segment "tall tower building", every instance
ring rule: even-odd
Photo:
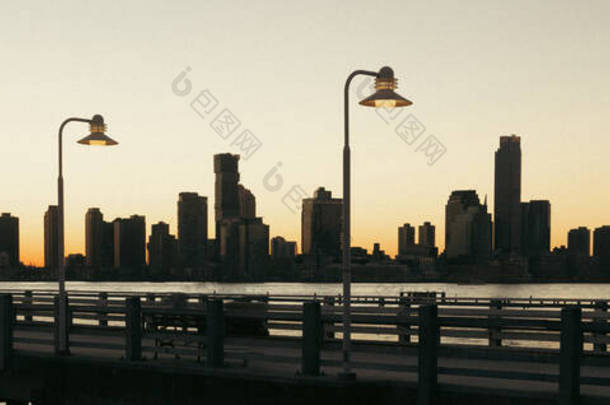
[[[488,213],[486,202],[481,206],[478,196],[474,190],[466,190],[464,191],[455,191],[451,194],[446,207],[446,250],[447,258],[451,259],[462,258],[474,261],[485,260],[489,259],[491,255],[491,243],[492,227],[491,214]]]
[[[451,224],[457,216],[463,214],[467,209],[467,208],[472,206],[477,207],[480,205],[480,200],[475,190],[458,190],[452,192],[446,205],[445,212],[446,210],[445,221],[445,245],[446,247],[451,244],[451,238],[450,234]]]
[[[10,213],[2,213],[0,217],[0,255],[4,256],[4,260],[1,261],[11,267],[16,267],[20,264],[19,241],[19,219],[10,215]]]
[[[600,269],[603,271],[610,272],[610,226],[606,225],[595,229],[594,232],[594,239],[593,246],[594,255],[598,260],[600,265]]]
[[[178,207],[178,249],[180,257],[181,265],[187,268],[203,268],[206,256],[208,235],[207,198],[191,192],[184,192],[179,194]]]
[[[85,216],[85,233],[86,255],[86,265],[90,267],[103,268],[112,268],[114,264],[114,224],[104,221],[104,217],[99,208],[89,208]]]
[[[550,251],[551,212],[550,202],[547,200],[531,200],[533,201],[521,203],[521,251],[524,256],[528,257],[544,255]]]
[[[520,137],[512,135],[500,137],[500,146],[495,155],[495,197],[494,201],[495,241],[495,249],[504,254],[520,253],[521,249],[521,180],[521,156]]]
[[[580,227],[575,229],[571,229],[568,233],[568,252],[573,255],[577,256],[590,257],[590,230],[586,227]]]
[[[435,226],[428,222],[424,222],[424,224],[419,226],[418,231],[418,243],[420,246],[434,248],[435,246]]]
[[[113,222],[114,226],[114,264],[115,268],[138,269],[144,268],[146,264],[146,235],[145,216],[133,215],[128,218],[118,218]]]
[[[411,247],[415,246],[415,228],[410,225],[409,223],[405,223],[404,225],[398,228],[398,254],[401,255],[407,254],[407,253]]]
[[[321,255],[337,257],[341,256],[342,234],[342,199],[332,198],[332,192],[321,187],[315,191],[313,198],[302,199],[302,221],[301,225],[302,229],[302,253],[308,255]]]
[[[159,223],[152,225],[148,244],[149,260],[149,267],[153,272],[165,274],[169,274],[176,264],[177,256],[177,242],[174,236],[169,233],[169,224],[160,221]]]
[[[227,153],[214,155],[215,189],[215,200],[214,205],[215,209],[216,231],[216,239],[218,240],[220,232],[220,223],[223,219],[240,217],[239,194],[239,190],[238,186],[239,180],[239,174],[238,167],[239,155],[234,155]]]
[[[58,254],[58,207],[54,205],[50,205],[44,215],[44,252],[45,268],[57,270],[59,265]]]
[[[252,219],[256,217],[256,206],[255,197],[250,190],[249,190],[239,183],[238,187],[239,207],[240,214],[238,215],[243,218],[247,218]]]

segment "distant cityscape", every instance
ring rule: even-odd
[[[256,197],[240,182],[239,155],[226,153],[214,155],[215,188],[214,192],[215,240],[208,237],[208,198],[195,192],[181,192],[177,198],[177,233],[172,235],[169,224],[161,222],[152,225],[147,239],[146,217],[138,215],[106,221],[100,208],[89,208],[85,215],[85,254],[69,254],[65,259],[68,280],[159,280],[236,281],[339,281],[341,277],[342,227],[342,199],[334,198],[331,191],[319,186],[310,198],[302,199],[300,255],[296,243],[279,236],[270,239],[270,228],[256,212]],[[427,221],[417,227],[408,223],[398,226],[398,254],[391,259],[377,242],[371,252],[362,247],[352,247],[353,281],[374,282],[426,281],[485,282],[570,281],[610,281],[610,225],[600,226],[593,230],[593,249],[591,253],[591,230],[582,226],[570,230],[567,235],[568,245],[550,249],[551,203],[547,200],[521,201],[521,153],[520,136],[500,136],[500,144],[495,153],[495,176],[493,220],[488,208],[486,195],[482,203],[476,190],[451,190],[445,209],[445,251],[439,254],[436,244],[436,226]],[[25,267],[19,259],[19,219],[6,212],[0,215],[0,279],[54,280],[57,275],[58,262],[58,206],[50,205],[44,215],[44,268]]]

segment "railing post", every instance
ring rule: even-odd
[[[126,299],[126,359],[130,361],[136,361],[141,360],[142,325],[141,318],[141,303],[139,297],[130,297]]]
[[[334,322],[323,322],[323,336],[324,340],[335,340],[335,335],[334,331],[328,329],[334,326]],[[332,310],[335,304],[335,297],[325,297],[324,302],[324,306],[329,308],[331,314],[330,318],[334,318],[335,312]]]
[[[399,334],[399,343],[403,344],[407,344],[411,343],[411,327],[409,323],[398,324],[398,326],[401,331]],[[399,301],[399,309],[398,316],[410,316],[410,301],[402,292]]]
[[[206,364],[210,367],[222,367],[224,364],[224,346],[225,324],[223,302],[221,299],[216,299],[207,301],[207,323],[206,327],[207,331],[206,337],[207,349]]]
[[[419,306],[419,332],[418,355],[418,380],[417,405],[428,405],[434,403],[434,395],[438,379],[438,347],[440,343],[440,328],[437,305],[429,304]]]
[[[608,310],[608,305],[607,301],[595,301],[595,313],[601,315],[605,315]],[[606,343],[594,343],[594,352],[607,352],[607,347]],[[603,326],[607,322],[605,318],[594,318],[593,324],[597,326]],[[604,333],[595,333],[594,336],[597,337],[604,337],[607,335]]]
[[[106,292],[100,292],[98,295],[97,307],[101,309],[98,313],[98,326],[103,327],[109,326],[108,325],[108,320],[106,319],[108,312],[102,310],[108,306],[108,293]]]
[[[320,354],[323,334],[321,318],[321,310],[319,302],[305,302],[303,306],[302,337],[302,375],[317,376],[320,374]]]
[[[489,315],[489,328],[488,332],[489,338],[489,347],[501,347],[501,328],[497,324],[501,317],[500,315]],[[490,310],[502,310],[502,302],[499,300],[490,300]]]
[[[33,320],[31,308],[29,308],[32,304],[33,303],[32,296],[32,291],[30,290],[26,290],[24,296],[23,303],[24,303],[26,307],[24,316],[24,320],[27,322],[31,322]]]
[[[64,318],[66,321],[64,327],[66,332],[62,334],[65,341],[62,346],[60,343],[60,326],[59,317],[60,319],[60,311],[62,307],[60,304],[60,296],[58,295],[54,296],[54,331],[55,353],[58,355],[66,355],[70,354],[69,341],[69,332],[71,323],[68,297],[67,294],[63,297],[64,303],[63,307],[66,312],[66,316]],[[65,350],[61,351],[60,347],[65,347]]]
[[[559,383],[559,405],[574,405],[578,403],[580,394],[580,359],[582,351],[583,341],[582,327],[581,323],[582,311],[580,307],[566,307],[561,310],[560,360]]]
[[[8,370],[11,366],[13,350],[13,329],[14,315],[12,302],[12,298],[10,294],[0,294],[0,372]]]

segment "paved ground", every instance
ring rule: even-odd
[[[439,383],[475,389],[494,389],[528,393],[553,393],[557,391],[556,381],[559,371],[558,364],[504,360],[489,360],[448,357],[439,357]],[[229,337],[225,342],[226,361],[228,368],[263,376],[285,376],[296,375],[300,369],[301,349],[298,341],[277,339]],[[352,355],[353,367],[359,379],[383,381],[405,381],[416,382],[417,356],[415,350],[408,353],[390,349],[384,351],[369,349],[364,345],[359,345]],[[101,334],[71,334],[71,356],[102,357],[107,360],[121,359],[124,353],[125,337],[120,333]],[[183,351],[178,358],[173,353],[160,353],[154,361],[155,340],[151,338],[143,338],[143,354],[151,364],[168,365],[188,368],[204,366],[197,362],[197,347],[194,341],[187,347],[176,344],[174,348]],[[53,336],[51,331],[37,331],[15,330],[15,349],[31,352],[53,352]],[[580,369],[582,377],[605,378],[609,380],[595,385],[583,385],[581,390],[583,394],[606,397],[610,400],[610,367],[584,366]],[[322,353],[322,372],[328,376],[337,375],[341,370],[341,351],[324,349]],[[512,373],[512,379],[498,377],[498,373]]]

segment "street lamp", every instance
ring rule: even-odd
[[[343,289],[343,338],[342,342],[343,360],[343,370],[341,377],[349,379],[355,378],[355,374],[350,371],[351,333],[351,238],[350,227],[351,223],[350,212],[350,158],[349,135],[349,86],[354,77],[361,75],[376,77],[375,84],[376,92],[359,103],[364,106],[389,108],[410,106],[412,102],[395,93],[397,85],[393,70],[387,66],[382,68],[377,72],[362,70],[357,70],[351,73],[346,80],[344,92],[344,132],[345,136],[343,154],[343,250],[342,267]]]
[[[78,141],[79,144],[105,146],[117,145],[118,143],[105,134],[106,128],[102,115],[94,115],[91,119],[77,118],[68,118],[60,125],[59,132],[59,165],[58,188],[58,272],[59,294],[58,300],[59,304],[58,325],[58,340],[56,349],[59,354],[68,354],[67,333],[67,305],[65,286],[65,270],[64,233],[64,208],[62,146],[63,130],[66,125],[71,122],[79,122],[88,123],[90,127],[90,134],[84,138]]]

